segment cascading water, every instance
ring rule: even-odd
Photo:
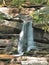
[[[33,34],[32,21],[33,21],[31,17],[27,15],[21,15],[21,19],[23,20],[23,24],[22,29],[20,33],[19,41],[18,46],[18,50],[19,54],[24,54],[22,53],[27,52],[31,50],[32,49],[36,49],[36,47],[33,40]]]

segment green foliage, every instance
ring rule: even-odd
[[[12,0],[12,6],[17,6],[17,7],[21,6],[24,2],[26,0]]]
[[[2,14],[0,14],[0,20],[3,20],[4,19]]]
[[[44,24],[46,26],[42,27],[40,27],[44,30],[46,31],[44,32],[48,31],[49,33],[49,24],[48,26],[49,20],[49,7],[45,7],[45,8],[38,10],[40,11],[35,11],[35,13],[33,15],[33,20],[34,24]]]
[[[33,3],[31,4],[36,4],[36,5],[44,3],[42,2],[47,2],[47,0],[12,0],[11,3],[12,6],[16,7],[17,6],[18,7],[25,3],[27,1]]]
[[[48,0],[30,0],[30,2],[37,5],[47,1]]]
[[[49,0],[47,0],[47,5],[49,5]]]
[[[44,3],[42,2],[47,2],[47,0],[5,0],[6,4],[7,5],[11,5],[15,7],[17,6],[18,8],[20,6],[27,1],[33,3],[31,4],[36,4],[36,5]],[[0,4],[3,4],[3,0],[0,0]],[[49,0],[48,0],[48,4],[49,2]]]

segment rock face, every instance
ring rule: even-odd
[[[9,39],[10,38],[11,39],[13,37],[15,39],[15,41],[14,40],[12,41],[13,43],[16,44],[17,41],[18,41],[18,38],[19,38],[19,33],[20,33],[22,27],[22,24],[20,20],[17,21],[16,18],[14,19],[14,18],[12,18],[13,17],[13,14],[15,14],[16,13],[16,11],[14,11],[15,9],[14,10],[10,9],[11,11],[9,12],[9,8],[0,8],[0,11],[2,15],[4,15],[4,20],[0,21],[0,39],[4,39],[4,40],[0,40],[0,46],[4,44],[6,46],[7,45],[7,42],[6,41],[4,41],[5,39]],[[49,53],[49,33],[47,32],[46,33],[42,30],[34,27],[32,28],[34,29],[34,41],[36,42],[36,46],[38,47],[38,49],[42,49],[35,52],[36,53],[37,52],[37,54],[39,56],[41,54],[43,55],[43,54],[47,54],[47,52]],[[15,34],[18,34],[18,36],[16,35]],[[10,13],[10,16],[9,16],[9,13]],[[23,17],[23,16],[20,16],[20,17]],[[39,28],[40,28],[40,25],[39,25]],[[16,37],[17,39],[15,39]],[[49,56],[48,54],[47,56]],[[47,50],[45,51],[45,50]],[[40,51],[38,52],[38,51]],[[46,52],[46,51],[48,51]],[[33,54],[33,52],[32,53]],[[44,53],[42,54],[42,53]],[[3,11],[4,10],[4,11]],[[6,11],[5,11],[6,10]],[[18,10],[17,10],[18,11]],[[14,13],[13,12],[14,12]],[[13,14],[12,14],[13,13]],[[8,16],[7,16],[8,15]],[[11,17],[12,16],[12,17]],[[13,34],[14,34],[14,35]],[[44,50],[44,51],[43,50]],[[42,52],[43,51],[43,52]],[[30,53],[30,52],[29,52]],[[40,52],[40,53],[39,53]]]
[[[35,27],[34,30],[34,40],[38,42],[44,43],[48,43],[49,41],[49,32],[44,32],[44,30],[40,29]]]
[[[22,23],[20,23],[21,21],[19,22],[19,20],[16,19],[18,17],[16,17],[18,15],[18,9],[17,8],[7,8],[7,7],[2,7],[2,8],[0,8],[0,18],[2,16],[2,20],[0,20],[0,33],[6,33],[6,34],[9,33],[10,34],[10,33],[17,33],[18,32],[18,34],[20,33],[21,25],[22,25]],[[16,17],[16,18],[15,17]],[[15,18],[15,19],[14,18]]]
[[[24,65],[48,65],[48,63],[46,59],[42,58],[32,58],[32,59],[25,61],[21,61],[21,64]]]
[[[22,65],[48,65],[47,61],[39,61],[34,60],[30,61],[22,61]]]

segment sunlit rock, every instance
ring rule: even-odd
[[[25,61],[21,61],[21,64],[24,65],[48,65],[48,63],[46,59],[44,58],[40,58],[32,57],[32,60],[30,57],[30,60]]]

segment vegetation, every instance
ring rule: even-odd
[[[49,7],[45,7],[45,8],[38,10],[34,12],[33,17],[34,24],[44,24],[46,26],[42,27],[44,26],[40,27],[44,30],[46,31],[44,32],[48,31],[49,33],[49,24],[48,26],[49,22]]]
[[[49,4],[49,0],[4,0],[6,2],[6,5],[9,5],[7,6],[11,5],[17,7],[17,4],[19,6],[25,3],[25,2],[29,2],[33,4],[39,5],[40,4],[45,3]],[[3,0],[2,0],[0,0],[0,4],[4,3],[3,2]]]
[[[23,4],[25,0],[12,0],[12,6],[18,6],[18,7],[22,5]]]
[[[43,3],[43,2],[47,2],[47,0],[12,0],[13,2],[13,4],[18,4],[18,2],[22,4],[23,3],[27,2],[31,2],[33,4],[38,4],[36,5]]]
[[[30,0],[31,3],[38,5],[39,4],[43,4],[41,3],[48,1],[46,0]]]

